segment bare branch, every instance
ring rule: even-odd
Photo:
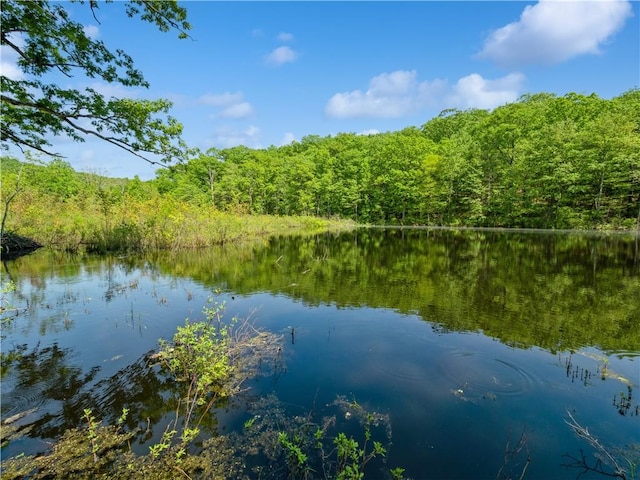
[[[517,443],[514,448],[510,448],[510,440],[508,439],[506,444],[503,463],[496,476],[496,480],[511,479],[512,477],[506,473],[506,469],[524,449],[526,452],[526,461],[518,478],[519,480],[523,480],[531,460],[527,442],[526,429],[523,428],[523,430]]]
[[[605,471],[602,460],[598,458],[593,466],[589,465],[588,460],[581,450],[581,459],[577,459],[569,455],[566,456],[574,461],[564,466],[583,468],[583,472],[579,476],[589,471],[593,471],[602,475],[618,478],[625,480],[627,479],[627,472],[625,468],[621,467],[617,460],[607,447],[606,447],[584,427],[578,423],[570,411],[566,410],[570,420],[565,422],[574,432],[577,436],[585,440],[604,457],[605,462],[613,468],[613,472]]]

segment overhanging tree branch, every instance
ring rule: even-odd
[[[186,147],[180,138],[182,126],[168,114],[171,103],[165,100],[144,100],[107,98],[89,87],[82,92],[75,89],[63,89],[56,85],[43,83],[38,79],[44,74],[57,71],[68,78],[80,73],[89,78],[97,78],[109,83],[118,83],[127,87],[149,87],[140,71],[135,69],[131,57],[121,50],[110,51],[103,42],[89,37],[81,24],[72,20],[64,4],[51,4],[45,0],[22,1],[18,0],[3,0],[1,14],[1,44],[14,51],[18,58],[17,65],[23,74],[14,79],[1,74],[1,140],[4,148],[13,145],[21,149],[33,149],[48,155],[57,155],[49,149],[51,136],[65,135],[75,141],[84,142],[87,136],[96,137],[152,164],[159,164],[185,156]],[[186,10],[174,0],[133,0],[125,3],[125,11],[128,17],[138,16],[144,21],[154,24],[162,31],[177,30],[179,38],[188,38],[189,24],[186,20]],[[88,5],[96,22],[99,1],[91,0]]]

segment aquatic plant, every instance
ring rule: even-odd
[[[265,455],[269,455],[273,465],[285,465],[286,473],[275,468],[271,471],[260,470],[260,474],[270,478],[281,478],[284,474],[291,479],[310,479],[315,478],[345,480],[359,480],[365,478],[365,467],[375,458],[384,459],[391,444],[391,427],[389,417],[373,411],[369,411],[354,401],[349,401],[343,396],[339,396],[328,406],[338,408],[346,422],[355,421],[362,430],[362,438],[359,440],[344,430],[352,430],[351,426],[346,424],[338,428],[336,415],[324,417],[319,421],[315,420],[313,413],[300,417],[289,418],[277,425],[277,446],[270,448],[263,442]],[[375,477],[383,473],[397,480],[403,478],[404,468],[387,469],[380,465]],[[265,416],[265,421],[258,427],[264,440],[273,433],[268,423],[271,416]],[[374,435],[379,439],[374,441]]]
[[[133,479],[137,478],[174,479],[177,475],[192,478],[196,474],[203,478],[233,478],[243,462],[235,455],[238,450],[226,436],[213,436],[203,441],[197,441],[200,434],[200,425],[205,416],[216,414],[211,409],[217,401],[237,394],[242,391],[244,382],[259,373],[260,368],[281,362],[281,338],[277,335],[260,331],[250,321],[251,316],[241,320],[235,317],[227,322],[224,317],[224,304],[211,300],[211,304],[203,309],[204,320],[192,322],[187,318],[184,326],[178,328],[171,342],[160,339],[160,351],[152,356],[180,387],[174,420],[167,425],[160,439],[150,446],[147,455],[137,455],[131,449],[131,441],[141,433],[138,428],[125,432],[124,425],[129,411],[125,408],[114,425],[103,425],[89,408],[83,410],[84,425],[67,431],[56,442],[50,452],[36,456],[17,456],[2,462],[2,478],[95,478],[99,476]]]

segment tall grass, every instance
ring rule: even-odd
[[[284,217],[261,215],[240,215],[219,211],[209,206],[198,206],[159,196],[152,199],[139,200],[126,196],[116,205],[102,206],[97,202],[73,200],[61,200],[52,196],[45,198],[26,194],[13,204],[7,222],[8,230],[33,239],[48,247],[70,251],[84,250],[97,253],[116,252],[133,252],[166,249],[172,250],[201,248],[285,233],[309,233],[333,229],[346,229],[354,227],[353,222],[300,216],[296,217]]]

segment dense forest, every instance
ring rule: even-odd
[[[361,223],[449,225],[551,228],[635,227],[640,217],[640,90],[634,89],[610,100],[575,94],[559,97],[546,93],[522,96],[519,101],[493,110],[447,110],[418,128],[412,127],[396,132],[369,135],[343,134],[327,137],[308,136],[289,145],[259,150],[238,147],[222,150],[211,150],[184,164],[160,170],[155,181],[159,191],[187,201],[208,202],[218,208],[279,215],[298,214],[348,217]]]
[[[571,93],[561,97],[545,93],[522,96],[519,101],[491,110],[446,110],[420,127],[372,135],[345,133],[327,137],[311,136],[284,146],[253,150],[243,146],[195,154],[191,160],[160,169],[153,180],[107,178],[96,174],[75,172],[68,163],[60,159],[39,165],[6,157],[2,158],[3,208],[9,206],[8,227],[32,235],[43,205],[57,205],[59,233],[101,227],[105,232],[117,227],[141,236],[152,224],[178,216],[189,217],[194,209],[233,214],[293,215],[348,218],[362,224],[384,224],[546,228],[616,228],[631,229],[640,227],[640,89],[634,89],[610,100]],[[65,219],[62,210],[74,211]],[[96,220],[92,225],[87,216]]]

